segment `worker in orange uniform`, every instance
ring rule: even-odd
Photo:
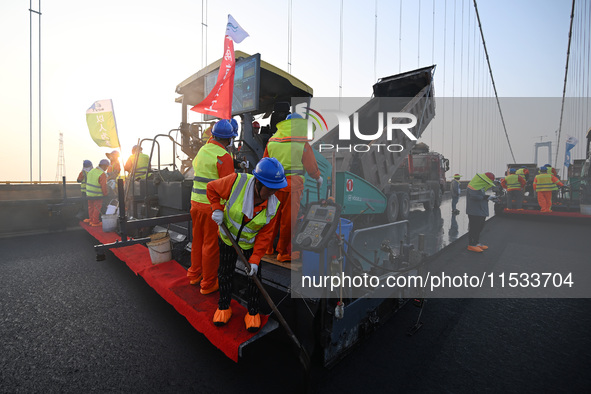
[[[103,159],[99,162],[99,166],[93,169],[88,173],[87,178],[86,192],[88,201],[89,221],[89,226],[101,226],[100,215],[104,196],[108,194],[106,171],[109,165],[109,160]]]
[[[115,150],[110,153],[105,154],[108,159],[109,159],[110,163],[109,167],[107,169],[107,184],[110,190],[116,193],[116,187],[117,179],[121,172],[121,166],[119,160],[120,155],[119,151]]]
[[[521,176],[516,174],[516,168],[511,168],[508,175],[503,179],[501,181],[501,186],[507,190],[507,209],[514,209],[514,205],[513,202],[515,202],[515,209],[521,210],[523,201],[523,190],[526,184],[526,180]]]
[[[291,236],[297,221],[301,196],[304,188],[305,172],[317,181],[319,188],[323,181],[312,149],[307,140],[307,121],[298,114],[289,114],[286,119],[277,124],[277,131],[269,140],[263,156],[277,158],[284,167],[288,185],[275,194],[281,203],[276,224],[275,235],[279,232],[279,239],[277,244],[278,262],[288,262],[299,258],[299,252],[291,251]],[[266,253],[271,254],[273,251],[272,246]]]
[[[136,155],[138,155],[137,164],[135,171],[135,180],[146,179],[148,174],[149,168],[149,163],[150,157],[146,154],[142,153],[142,148],[136,144],[132,148],[132,155],[129,157],[124,166],[124,170],[130,174],[130,176],[133,171],[133,167],[135,160]]]
[[[207,195],[213,211],[211,218],[219,225],[224,224],[238,244],[250,265],[250,270],[246,273],[250,277],[256,275],[261,279],[260,261],[272,239],[275,216],[280,203],[274,195],[278,190],[287,186],[287,182],[282,165],[274,158],[264,158],[259,161],[252,174],[241,173],[233,174],[207,184]],[[212,319],[215,326],[224,326],[231,317],[233,311],[230,307],[234,272],[237,254],[225,232],[220,229],[219,236],[220,261],[218,273],[220,296],[217,309]],[[259,291],[253,280],[249,277],[247,292],[248,312],[245,317],[246,329],[250,332],[256,332],[261,326],[259,311]],[[221,204],[225,199],[225,205]]]
[[[88,212],[88,206],[86,190],[87,180],[87,175],[93,168],[92,162],[89,160],[83,160],[83,168],[79,174],[77,180],[78,183],[81,183],[82,207],[84,211]],[[88,223],[89,223],[91,219],[87,218],[82,221]]]
[[[548,175],[549,174],[551,174],[556,177],[559,178],[558,173],[557,175],[557,170],[550,165],[552,164],[545,164],[544,167],[546,167]]]
[[[191,255],[191,266],[186,273],[191,285],[200,284],[202,294],[210,294],[218,289],[217,273],[219,262],[219,250],[217,238],[217,227],[215,222],[211,220],[211,206],[207,197],[206,189],[207,183],[234,173],[233,161],[226,148],[232,141],[232,129],[228,120],[220,120],[214,126],[212,132],[213,137],[201,148],[192,163],[194,171],[193,187],[191,195],[192,240]]]
[[[547,167],[540,167],[540,174],[537,175],[534,180],[533,187],[534,191],[537,192],[537,198],[542,212],[552,212],[551,208],[552,206],[552,193],[554,190],[558,190],[558,186],[563,187],[564,185],[558,178],[551,174],[547,173]]]

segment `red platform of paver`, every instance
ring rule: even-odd
[[[234,300],[230,301],[233,314],[228,324],[222,327],[217,327],[213,324],[212,319],[217,306],[219,296],[217,292],[209,295],[201,295],[199,286],[191,286],[186,275],[187,270],[174,260],[153,265],[147,247],[139,244],[118,248],[109,249],[121,260],[126,263],[133,272],[140,276],[162,297],[187,319],[192,326],[207,337],[209,341],[235,362],[238,362],[239,346],[256,335],[245,330],[244,317],[247,312],[246,308]],[[80,221],[81,226],[100,242],[104,244],[116,242],[121,239],[116,233],[104,233],[101,226],[93,227]],[[261,315],[261,328],[268,322],[268,315]]]
[[[546,212],[542,212],[539,210],[527,210],[525,209],[521,210],[513,209],[509,209],[505,208],[504,213],[524,215],[546,216],[553,217],[565,217],[574,218],[591,219],[591,216],[587,215],[584,215],[579,212],[564,212],[558,211]]]

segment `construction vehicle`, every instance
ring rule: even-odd
[[[561,181],[565,186],[554,193],[552,201],[552,211],[557,212],[579,212],[585,215],[591,214],[591,175],[589,170],[591,159],[589,148],[591,144],[591,130],[587,135],[587,140],[586,159],[575,159],[568,169],[568,178]],[[529,176],[527,177],[522,206],[526,210],[540,210],[536,195],[533,189],[533,182],[536,176],[539,172],[539,168],[536,164],[531,163],[527,164],[507,164],[507,174],[512,167],[517,170],[525,166],[529,171]],[[497,194],[500,198],[495,205],[495,214],[503,214],[507,206],[504,190],[499,190]]]
[[[320,289],[319,293],[309,294],[301,287],[303,274],[316,278],[336,273],[358,276],[371,273],[379,277],[417,274],[425,254],[408,243],[408,221],[397,221],[399,199],[404,200],[403,193],[429,207],[437,207],[441,189],[438,177],[442,179],[446,161],[438,154],[415,152],[411,173],[414,180],[401,187],[394,175],[401,165],[408,162],[408,154],[416,142],[398,135],[395,142],[405,147],[397,154],[372,156],[386,171],[382,174],[370,165],[354,169],[350,158],[339,156],[340,168],[357,171],[336,171],[336,159],[328,160],[315,151],[325,184],[319,190],[315,181],[307,177],[302,198],[302,221],[293,237],[295,245],[303,251],[301,263],[285,264],[267,256],[262,259],[262,283],[308,352],[319,351],[324,365],[332,365],[345,355],[351,348],[407,302],[409,296],[404,288]],[[136,181],[127,192],[132,219],[125,214],[125,204],[120,202],[120,241],[95,246],[98,259],[106,250],[149,241],[147,234],[153,231],[168,231],[173,243],[172,257],[187,268],[190,264],[191,229],[189,212],[192,175],[190,163],[202,145],[209,119],[203,122],[188,123],[188,109],[207,97],[208,80],[217,74],[218,60],[179,84],[175,90],[181,95],[176,101],[182,104],[182,120],[179,128],[139,142],[151,144],[150,158],[153,169],[148,179]],[[235,55],[238,80],[235,80],[233,116],[240,116],[242,128],[237,143],[240,149],[235,155],[241,171],[251,171],[263,154],[266,140],[289,111],[289,104],[309,106],[313,90],[297,78],[261,60],[258,54],[253,56],[237,51]],[[420,122],[413,131],[418,138],[434,115],[432,80],[434,66],[380,80],[374,87],[377,97],[399,94],[398,88],[405,87],[398,110],[414,114]],[[357,229],[347,218],[369,210],[374,213],[389,212],[389,223]],[[174,162],[170,170],[161,168],[159,139],[172,140]],[[358,111],[367,114],[381,110],[379,101],[374,98]],[[270,320],[255,338],[260,338],[279,325]],[[269,120],[257,135],[251,127],[256,115],[258,121]],[[177,166],[177,146],[189,157]],[[246,283],[247,277],[239,268],[237,281]],[[242,293],[236,292],[234,296],[240,303],[245,304]],[[119,199],[124,199],[121,181],[119,189]],[[326,201],[326,195],[334,196],[335,202]],[[435,172],[435,178],[420,175]],[[180,143],[174,136],[180,134]],[[263,308],[260,312],[271,313]]]
[[[361,193],[367,198],[354,200],[349,199],[346,192],[337,195],[337,200],[343,207],[343,215],[357,215],[364,213],[386,218],[389,223],[408,218],[411,203],[422,203],[427,210],[439,207],[446,187],[445,172],[449,170],[449,161],[439,153],[431,152],[426,144],[422,143],[415,146],[416,140],[410,139],[402,133],[393,133],[393,140],[388,140],[388,133],[382,132],[379,137],[369,142],[360,139],[356,136],[351,138],[351,145],[363,143],[369,147],[396,144],[402,148],[397,152],[392,152],[385,149],[370,149],[360,152],[335,152],[337,190],[341,190],[356,179],[362,179],[376,188],[370,193]],[[356,111],[355,115],[360,119],[374,119],[379,112],[391,112],[413,114],[418,122],[411,130],[415,138],[419,138],[435,115],[435,103],[433,97],[433,74],[436,66],[431,66],[379,79],[373,87],[374,95],[367,103]],[[339,145],[339,125],[315,142],[314,147],[319,148],[322,144]],[[354,122],[353,113],[349,119]]]

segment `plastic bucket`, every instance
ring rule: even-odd
[[[150,257],[153,264],[157,264],[165,262],[172,260],[171,247],[170,236],[166,233],[158,233],[150,235],[151,241],[146,244],[149,250]]]
[[[114,214],[104,214],[100,217],[102,217],[102,226],[103,232],[115,232],[117,228],[118,219],[118,215]]]

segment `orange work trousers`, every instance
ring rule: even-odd
[[[212,205],[191,201],[192,232],[191,265],[187,273],[188,280],[196,280],[200,275],[204,275],[201,281],[201,289],[208,289],[215,285],[219,263],[218,231],[218,227],[211,217],[212,213],[211,206]]]
[[[541,208],[541,212],[551,212],[552,200],[552,191],[540,191],[542,192],[537,192],[537,196],[538,202]]]
[[[299,190],[293,190],[290,192],[278,190],[275,195],[280,202],[275,221],[274,238],[278,232],[279,233],[279,237],[276,249],[279,255],[291,255],[291,236],[295,228],[294,228],[297,222],[297,217],[299,210],[301,196],[303,192],[303,188]]]
[[[89,217],[90,221],[89,224],[99,224],[100,222],[100,216],[102,205],[102,198],[98,198],[96,199],[88,199],[88,209]]]

